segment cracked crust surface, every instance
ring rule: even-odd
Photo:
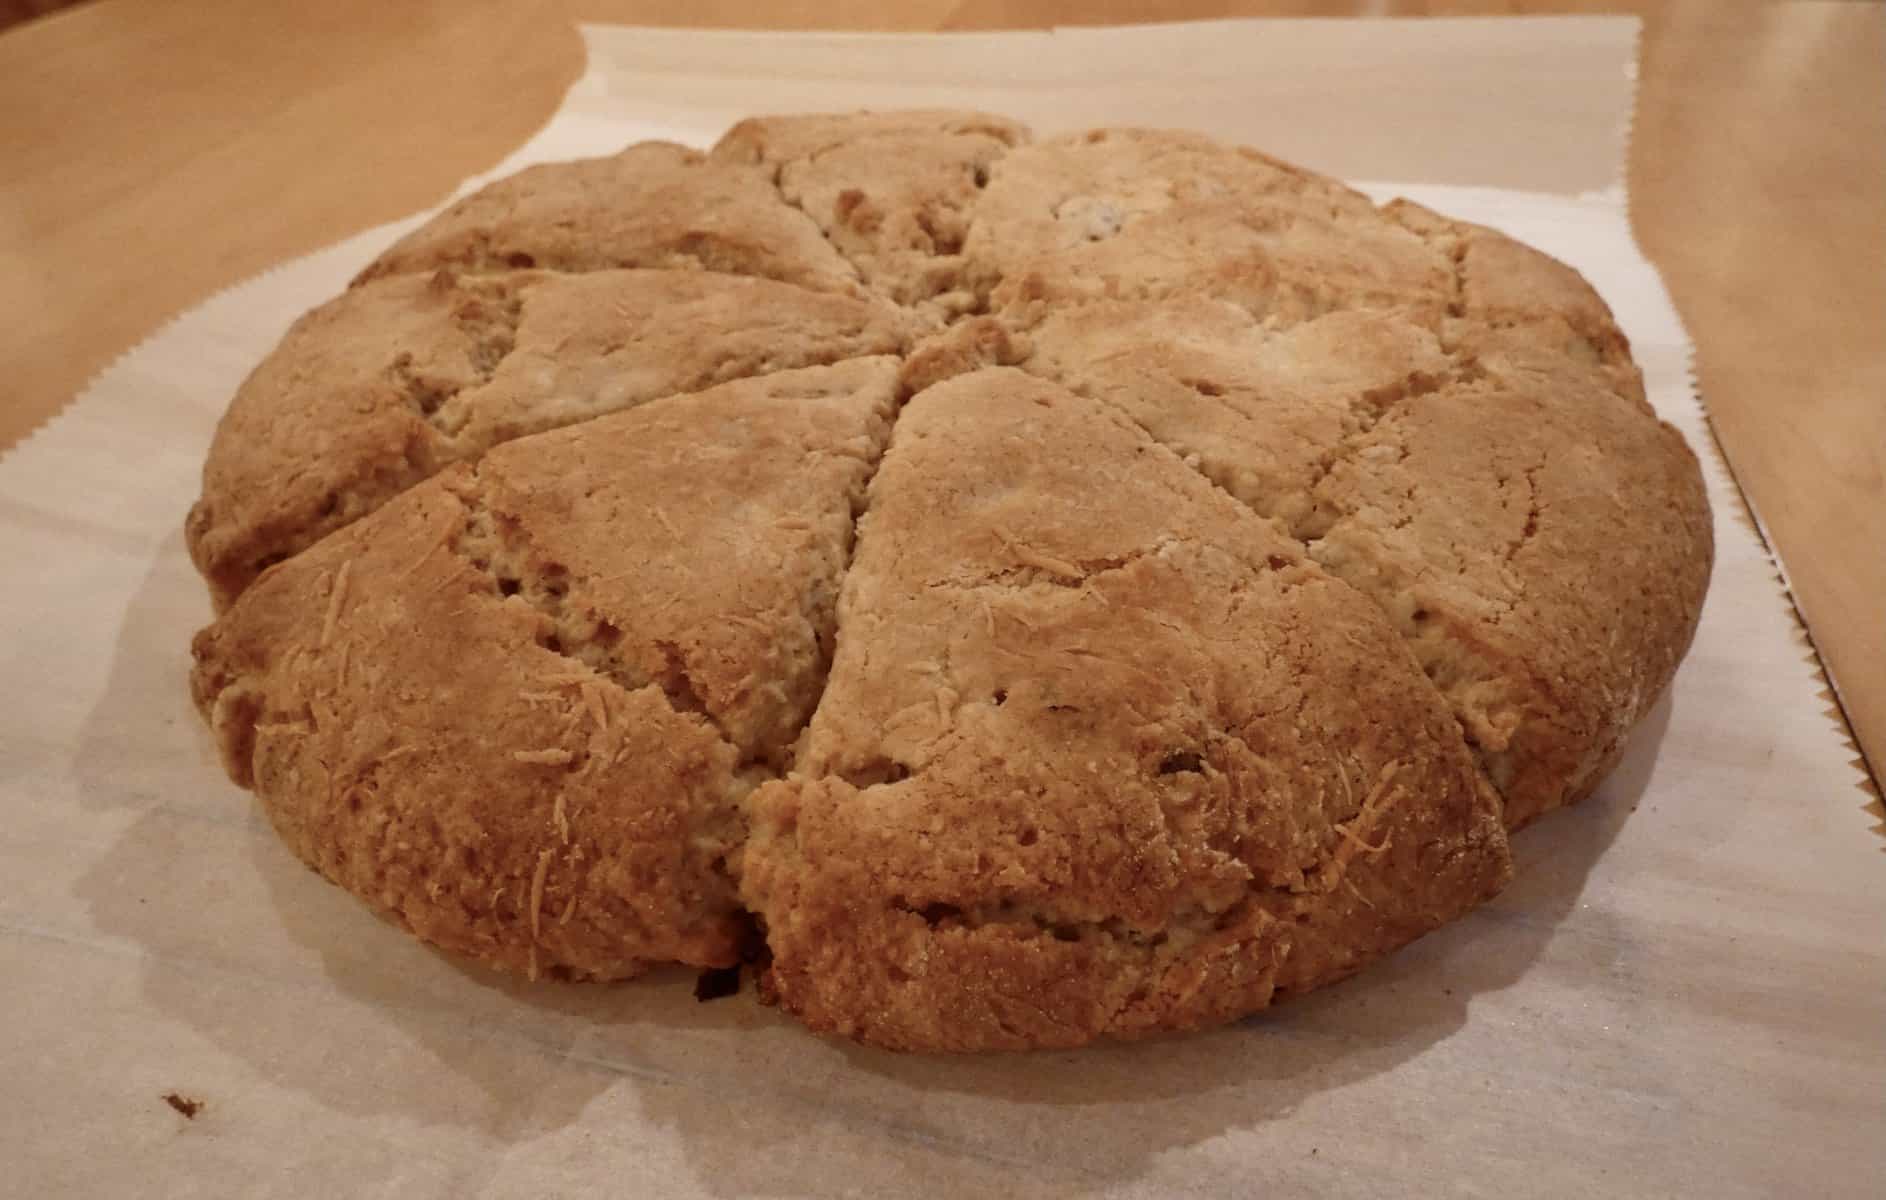
[[[358,281],[448,267],[470,272],[533,268],[578,272],[629,267],[703,270],[770,278],[818,290],[857,291],[857,270],[829,246],[807,216],[781,203],[764,178],[749,170],[713,160],[699,151],[666,142],[645,142],[608,157],[534,166],[480,188],[396,243],[359,274]]]
[[[1089,299],[1152,299],[1201,294],[1228,300],[1261,318],[1297,321],[1339,307],[1402,305],[1432,314],[1444,309],[1450,276],[1445,258],[1418,235],[1379,216],[1367,198],[1335,182],[1244,148],[1227,146],[1196,134],[1138,129],[1100,130],[1048,140],[1020,149],[997,163],[964,246],[971,276],[997,307],[1026,316]]]
[[[459,464],[265,575],[231,612],[196,638],[193,689],[233,777],[255,789],[288,845],[323,873],[431,942],[511,970],[617,979],[653,960],[731,966],[746,928],[726,861],[743,843],[742,796],[783,763],[823,684],[856,503],[888,432],[895,360],[865,359],[730,384],[498,448],[474,466]]]
[[[1564,318],[1540,304],[1505,308],[1501,326],[1448,317],[1433,334],[1401,311],[1337,311],[1281,330],[1267,329],[1234,304],[1197,298],[1162,303],[1100,302],[1051,314],[1009,359],[1102,401],[1181,454],[1221,487],[1301,542],[1312,559],[1372,599],[1410,642],[1505,801],[1506,822],[1515,828],[1588,792],[1664,686],[1684,648],[1709,567],[1710,533],[1699,473],[1680,435],[1648,413],[1630,372],[1606,362]]]
[[[752,118],[704,154],[660,143],[524,172],[471,195],[385,253],[345,295],[303,318],[242,388],[219,430],[187,533],[223,616],[197,638],[193,688],[226,758],[300,856],[425,939],[508,970],[617,979],[659,960],[720,967],[761,952],[768,994],[816,1028],[911,1050],[1064,1046],[1222,1022],[1340,977],[1474,906],[1508,877],[1507,831],[1594,788],[1687,649],[1710,568],[1709,518],[1694,457],[1651,412],[1627,344],[1602,301],[1572,269],[1500,235],[1187,133],[1110,129],[1034,142],[1020,124],[972,112]]]
[[[850,117],[804,116],[752,118],[736,124],[712,150],[716,159],[759,166],[770,173],[783,198],[814,219],[834,246],[858,266],[866,282],[894,300],[947,316],[973,309],[978,301],[964,277],[963,247],[970,216],[995,163],[1012,148],[1028,140],[1028,130],[1013,121],[978,114],[943,111],[915,111]]]
[[[1275,992],[1314,988],[1464,912],[1503,885],[1510,867],[1497,807],[1410,654],[1372,606],[1126,421],[1055,386],[999,367],[960,377],[913,398],[873,486],[839,613],[839,653],[795,775],[755,794],[742,894],[766,927],[779,1001],[815,1027],[898,1047],[984,1048],[1058,1045],[1208,1024],[1263,1007]]]
[[[697,271],[604,270],[583,274],[516,272],[467,277],[445,271],[384,279],[356,287],[301,319],[239,391],[217,431],[205,469],[204,493],[186,525],[191,553],[223,608],[267,566],[297,552],[455,461],[472,459],[496,444],[661,398],[771,371],[901,351],[920,328],[906,313],[881,301],[812,291],[766,279]]]

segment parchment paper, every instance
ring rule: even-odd
[[[1494,904],[1339,986],[1217,1033],[1074,1053],[967,1059],[901,1057],[820,1040],[744,996],[697,1005],[685,972],[612,988],[506,982],[425,949],[298,865],[221,771],[185,693],[188,638],[210,615],[179,534],[213,424],[234,387],[298,313],[336,291],[397,229],[376,230],[215,297],[115,364],[57,421],[0,461],[4,715],[0,734],[0,1194],[528,1196],[579,1194],[796,1195],[1869,1195],[1886,1167],[1886,861],[1765,552],[1742,521],[1690,387],[1688,342],[1656,275],[1631,244],[1617,177],[1634,23],[1588,20],[1358,27],[1306,21],[926,40],[747,37],[588,29],[592,68],[554,122],[503,169],[660,135],[704,142],[738,111],[896,103],[983,103],[1056,127],[1137,116],[1210,129],[1355,176],[1419,181],[1373,188],[1506,229],[1583,269],[1619,312],[1656,403],[1703,454],[1717,519],[1718,565],[1695,650],[1598,796],[1517,837],[1518,879]],[[1575,196],[1444,185],[1518,182]],[[1368,123],[1385,107],[1401,114],[1395,137]],[[167,1092],[204,1105],[189,1119],[164,1102]]]

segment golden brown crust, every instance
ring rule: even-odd
[[[431,271],[443,267],[476,272],[532,268],[577,272],[630,267],[715,271],[775,279],[813,289],[846,293],[858,290],[856,270],[828,246],[811,220],[782,201],[763,175],[672,143],[645,141],[608,157],[533,166],[477,190],[393,245],[359,275],[357,284],[388,275]]]
[[[1012,119],[984,112],[948,109],[911,109],[870,112],[767,115],[747,118],[733,124],[710,151],[714,158],[744,165],[774,165],[809,159],[862,141],[918,135],[975,138],[1011,147],[1028,142],[1032,135],[1026,126]]]
[[[1297,325],[1272,330],[1230,302],[1196,295],[1159,302],[1099,302],[1052,312],[1028,336],[1030,353],[1016,361],[1026,369],[1106,403],[1185,457],[1227,492],[1291,530],[1314,508],[1310,492],[1335,447],[1408,395],[1433,388],[1452,375],[1455,367],[1433,333],[1396,312],[1341,310]]]
[[[945,110],[835,116],[754,117],[736,124],[713,149],[715,159],[761,166],[769,171],[782,197],[812,217],[833,245],[859,266],[865,281],[894,300],[948,315],[973,309],[977,300],[964,281],[962,249],[971,213],[996,161],[1029,138],[1026,128],[1004,118]]]
[[[1602,375],[1606,386],[1649,414],[1640,373],[1630,356],[1628,342],[1601,297],[1574,269],[1492,229],[1447,219],[1403,198],[1382,205],[1381,214],[1414,233],[1451,262],[1454,276],[1448,320],[1442,334],[1450,346],[1479,357],[1498,357],[1542,377]]]
[[[1068,1045],[1222,1022],[1341,976],[1476,905],[1507,878],[1506,828],[1589,793],[1672,674],[1696,624],[1712,548],[1696,461],[1649,409],[1623,333],[1576,272],[1501,235],[1400,201],[1379,207],[1330,179],[1189,134],[1114,129],[1031,144],[1024,127],[982,114],[925,112],[747,120],[706,155],[658,144],[523,174],[470,197],[392,248],[346,296],[304,318],[243,388],[218,432],[189,543],[226,614],[199,636],[193,686],[228,761],[302,857],[427,939],[506,969],[618,978],[660,959],[726,966],[761,922],[775,995],[814,1027],[905,1049]]]
[[[398,276],[358,286],[301,319],[240,389],[220,425],[204,469],[204,492],[187,525],[191,551],[223,608],[269,564],[299,551],[454,461],[469,459],[504,441],[750,375],[902,350],[919,327],[909,316],[879,300],[815,292],[765,279],[691,271],[607,270],[578,275],[517,271],[485,276]]]
[[[1199,296],[1149,301],[1100,301],[1048,311],[1025,336],[981,336],[1009,361],[1109,404],[1297,539],[1334,574],[1371,597],[1403,632],[1466,730],[1515,828],[1587,792],[1629,731],[1661,693],[1687,646],[1707,583],[1712,543],[1699,472],[1681,438],[1651,415],[1626,344],[1597,295],[1566,267],[1490,231],[1450,224],[1405,204],[1398,214],[1462,261],[1460,295],[1436,325],[1419,309],[1341,309],[1298,323],[1260,321],[1230,302]],[[921,351],[940,357],[944,339],[932,338]]]
[[[1126,129],[1069,135],[1022,148],[997,163],[974,216],[965,248],[969,277],[1002,309],[1024,321],[1066,303],[1098,299],[1149,299],[1205,294],[1233,302],[1261,319],[1294,322],[1340,307],[1401,305],[1435,317],[1444,309],[1451,276],[1445,259],[1421,237],[1377,215],[1367,198],[1341,185],[1249,150],[1188,133]]]
[[[1593,386],[1580,398],[1562,385],[1547,393],[1497,374],[1483,386],[1451,388],[1412,398],[1341,449],[1339,458],[1318,484],[1309,553],[1373,600],[1400,626],[1436,684],[1449,699],[1506,804],[1507,823],[1514,828],[1585,793],[1669,680],[1689,643],[1707,582],[1712,541],[1699,473],[1679,434],[1608,391]]]
[[[1299,550],[1108,410],[1014,370],[967,374],[912,400],[872,487],[839,614],[839,653],[794,777],[757,793],[742,896],[765,923],[779,1000],[815,1027],[904,1048],[981,1049],[1057,1044],[1213,1023],[1263,1007],[1273,991],[1313,988],[1469,909],[1504,883],[1508,866],[1496,799],[1481,789],[1457,730],[1397,637],[1373,606],[1302,558]]]
[[[731,965],[745,927],[726,862],[742,842],[741,796],[788,754],[822,683],[855,505],[888,430],[895,360],[869,359],[739,382],[498,448],[473,468],[460,464],[268,573],[196,640],[192,688],[235,779],[254,788],[289,846],[325,874],[435,944],[517,972],[550,969],[601,979],[634,973],[646,960]],[[671,554],[676,540],[699,549],[693,558]]]

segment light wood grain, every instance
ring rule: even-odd
[[[296,6],[205,0],[181,6],[102,0],[0,34],[0,446],[11,444],[67,401],[108,360],[211,291],[364,227],[436,202],[463,176],[492,166],[547,118],[582,64],[571,19],[720,27],[951,30],[1269,15],[1394,15],[1637,11],[1646,18],[1639,113],[1630,165],[1635,228],[1664,273],[1698,344],[1702,385],[1724,449],[1787,567],[1799,604],[1874,763],[1886,761],[1886,331],[1886,272],[1878,268],[1886,201],[1886,10],[1864,2],[1768,6],[1700,0],[1628,4],[1570,0],[1248,0],[1078,3],[1073,0],[916,0],[896,7],[858,0],[574,0],[525,4],[462,0],[389,5],[363,0]]]

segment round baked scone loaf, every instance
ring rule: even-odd
[[[241,388],[217,432],[186,534],[221,615],[196,637],[193,691],[226,761],[302,859],[423,939],[511,972],[616,980],[663,962],[759,969],[763,995],[818,1029],[907,1050],[1063,1046],[1220,1023],[1339,978],[1473,908],[1509,878],[1508,832],[1596,787],[1688,648],[1711,567],[1710,519],[1695,458],[1648,406],[1625,340],[1604,304],[1573,270],[1502,236],[1190,134],[1116,129],[1036,141],[1016,122],[969,112],[750,119],[706,153],[649,143],[600,160],[536,167],[472,194],[385,252],[344,294],[301,319]]]

